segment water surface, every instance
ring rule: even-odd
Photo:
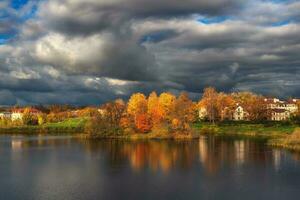
[[[290,152],[285,150],[273,149],[268,147],[261,142],[252,140],[205,137],[198,140],[188,141],[129,141],[115,140],[93,141],[75,139],[67,136],[32,136],[28,137],[16,136],[0,136],[0,199],[46,199],[65,200],[72,199],[87,200],[101,199],[105,200],[160,199],[271,199],[300,199],[300,154]]]

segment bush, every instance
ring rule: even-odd
[[[159,137],[169,136],[171,132],[171,131],[170,127],[166,124],[160,124],[156,125],[153,127],[151,132],[149,133],[154,136]]]
[[[296,115],[298,116],[294,116],[291,118],[291,122],[295,124],[300,125],[300,115]]]
[[[119,135],[124,132],[122,130],[119,126],[113,126],[100,116],[97,116],[89,118],[85,125],[84,132],[91,138],[98,138],[111,136],[115,135]]]
[[[37,116],[30,113],[24,113],[22,119],[24,125],[38,125],[38,118]]]

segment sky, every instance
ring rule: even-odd
[[[177,94],[183,91],[188,92],[192,99],[200,98],[204,87],[211,86],[216,87],[219,91],[232,92],[247,90],[268,96],[277,96],[282,98],[300,97],[300,0],[294,0],[127,0],[0,0],[0,105],[55,104],[71,104],[78,105],[99,104],[117,98],[127,99],[133,92],[142,92],[146,94],[154,90],[158,92],[168,91]]]

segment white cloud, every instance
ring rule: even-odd
[[[40,79],[41,77],[39,73],[29,69],[24,70],[22,69],[18,70],[20,71],[11,71],[10,74],[12,77],[19,79]]]

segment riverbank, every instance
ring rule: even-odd
[[[288,123],[277,122],[261,123],[242,123],[238,122],[236,123],[223,123],[214,125],[202,123],[203,124],[194,124],[194,127],[199,130],[200,134],[211,134],[219,136],[226,136],[243,138],[262,139],[266,140],[268,145],[275,147],[283,148],[293,150],[300,151],[300,129],[299,125],[292,124]]]
[[[281,138],[273,139],[268,142],[269,145],[272,146],[277,147],[284,148],[292,150],[300,151],[300,128],[296,128],[293,133],[285,137]]]
[[[94,136],[90,136],[86,134],[80,134],[79,136],[80,138],[89,139],[100,139],[98,140],[105,139],[116,139],[135,140],[184,140],[197,139],[201,136],[199,133],[181,134],[170,134],[150,133],[144,134],[140,133],[132,133],[134,134],[122,135],[106,135]]]
[[[293,124],[276,122],[261,123],[239,122],[232,122],[228,123],[219,123],[214,125],[207,123],[195,123],[193,127],[200,132],[201,135],[206,134],[210,134],[226,136],[233,136],[244,137],[257,138],[270,139],[286,137],[288,135],[292,134],[293,132],[298,126]]]
[[[84,127],[86,120],[82,118],[71,118],[73,119],[68,119],[64,121],[55,123],[46,123],[42,125],[31,126],[19,125],[21,126],[16,126],[0,127],[0,134],[26,134],[24,135],[31,134],[68,134],[81,133],[84,131]]]
[[[203,135],[211,135],[228,137],[243,138],[263,139],[267,140],[277,138],[284,138],[292,133],[297,126],[295,125],[284,123],[276,123],[276,122],[264,124],[262,123],[237,122],[231,123],[219,123],[214,125],[207,123],[200,122],[202,123],[194,123],[191,130],[184,133],[175,133],[170,131],[167,127],[163,127],[157,128],[149,133],[135,133],[133,130],[129,132],[124,131],[124,132],[117,134],[109,134],[101,133],[90,135],[83,135],[83,137],[93,139],[196,139]]]
[[[273,139],[284,139],[291,135],[298,126],[293,124],[277,122],[260,123],[240,122],[232,122],[212,124],[203,122],[194,123],[191,130],[187,133],[170,133],[166,127],[156,129],[149,133],[123,133],[106,135],[96,134],[92,136],[92,137],[84,133],[84,128],[87,120],[83,118],[71,118],[73,119],[68,119],[62,122],[54,123],[48,123],[37,126],[27,126],[5,127],[0,127],[0,134],[79,134],[81,138],[100,139],[131,139],[135,140],[142,139],[194,139],[198,138],[202,135],[212,134],[217,136],[244,137],[258,139],[264,139],[268,140]]]

